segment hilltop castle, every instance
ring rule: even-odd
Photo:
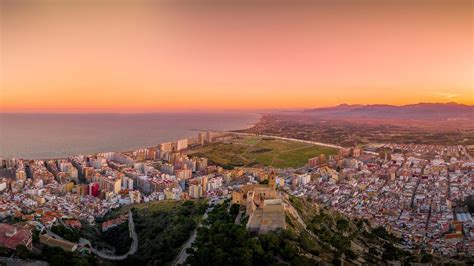
[[[268,178],[268,185],[246,185],[241,187],[239,191],[234,191],[232,194],[232,203],[242,205],[240,206],[245,206],[246,214],[249,218],[246,226],[248,230],[260,233],[265,233],[273,230],[286,228],[285,211],[284,205],[279,195],[276,190],[276,175],[273,171]]]

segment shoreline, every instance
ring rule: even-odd
[[[96,154],[111,152],[125,153],[129,153],[139,149],[144,149],[157,147],[158,145],[163,143],[172,142],[182,139],[189,139],[187,140],[197,139],[197,137],[190,136],[182,138],[177,138],[167,141],[159,142],[153,146],[148,146],[136,147],[130,150],[122,151],[124,150],[118,150],[100,151],[86,154],[76,153],[72,155],[57,157],[39,158],[33,159],[35,158],[29,158],[18,156],[17,157],[13,156],[2,156],[0,153],[0,158],[3,160],[21,159],[27,161],[40,161],[59,160],[82,155],[87,156],[98,155]],[[238,132],[242,130],[246,130],[251,128],[258,124],[264,115],[260,113],[248,113],[250,114],[258,116],[255,122],[245,127],[245,128],[229,130],[223,130],[201,129],[187,129],[187,131],[196,132],[202,132],[206,131],[217,132]]]

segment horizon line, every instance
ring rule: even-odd
[[[115,114],[119,115],[130,114],[149,114],[172,113],[222,113],[241,112],[250,113],[273,112],[295,112],[320,108],[329,108],[344,105],[352,106],[351,105],[373,106],[380,105],[401,107],[405,106],[421,104],[453,104],[474,107],[474,104],[468,104],[451,101],[447,102],[419,102],[404,104],[398,104],[376,103],[372,104],[350,103],[342,103],[331,105],[326,105],[310,107],[299,107],[277,108],[243,108],[221,109],[211,108],[213,109],[199,109],[177,110],[164,109],[160,110],[140,111],[121,111],[117,110],[103,111],[92,111],[84,110],[70,111],[66,110],[50,111],[33,110],[29,111],[8,111],[0,110],[0,115],[9,114],[13,115],[30,114],[46,115],[51,114],[61,114],[65,115],[70,114],[81,114],[85,115],[92,114],[101,114],[108,115]]]

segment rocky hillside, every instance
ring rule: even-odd
[[[326,209],[320,209],[317,204],[311,203],[304,199],[300,198],[290,197],[288,201],[298,214],[295,215],[290,211],[288,216],[290,224],[289,230],[294,232],[301,239],[305,241],[298,243],[300,252],[306,256],[311,257],[315,260],[322,262],[330,262],[337,265],[343,261],[359,265],[368,265],[366,264],[378,265],[390,262],[399,262],[403,264],[410,263],[427,263],[431,262],[444,263],[467,264],[472,265],[472,262],[465,258],[451,259],[443,258],[435,255],[422,252],[415,254],[404,250],[400,244],[400,240],[393,236],[382,227],[373,227],[365,220],[351,220],[344,216],[336,212]]]
[[[285,201],[287,205],[286,211],[287,229],[259,235],[249,233],[245,228],[245,217],[237,218],[239,211],[238,205],[230,206],[229,202],[216,206],[203,227],[199,228],[197,237],[190,251],[187,264],[194,265],[317,265],[329,263],[336,265],[347,263],[355,265],[383,265],[389,262],[399,262],[403,264],[413,262],[449,262],[429,254],[412,254],[399,245],[399,240],[387,232],[383,227],[371,228],[367,221],[361,220],[351,220],[337,213],[324,209],[320,209],[317,205],[300,198],[291,197]]]

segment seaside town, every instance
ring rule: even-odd
[[[211,1],[71,1],[0,0],[0,266],[130,266],[403,266],[474,265],[474,97],[473,0]]]
[[[53,225],[58,223],[68,227],[79,228],[85,224],[92,225],[112,210],[122,206],[157,201],[208,198],[212,200],[226,198],[232,199],[232,203],[239,204],[249,218],[246,225],[248,230],[263,233],[277,229],[286,228],[285,213],[287,195],[307,198],[320,205],[335,210],[352,218],[365,219],[375,226],[382,226],[396,236],[402,238],[404,249],[415,252],[421,250],[447,256],[474,254],[474,221],[466,207],[461,204],[467,196],[474,194],[474,162],[464,146],[382,144],[364,147],[340,148],[337,154],[327,156],[323,154],[309,159],[304,168],[240,167],[225,169],[204,158],[187,153],[190,148],[231,141],[242,136],[236,133],[198,132],[197,138],[183,139],[129,152],[107,152],[94,155],[81,155],[60,159],[39,160],[1,159],[0,176],[0,218],[4,221],[0,225],[0,245],[13,250],[20,244],[32,249],[32,230],[36,229],[41,231],[39,239],[41,243],[71,251],[90,252],[91,247],[84,243],[75,243],[56,237],[50,230]],[[106,231],[127,221],[127,214],[101,223],[101,230]]]

